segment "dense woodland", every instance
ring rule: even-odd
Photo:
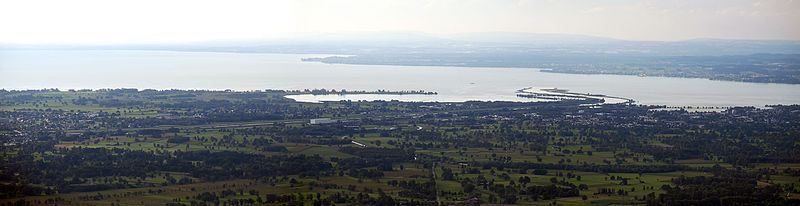
[[[598,205],[621,204],[660,205],[800,205],[800,105],[770,105],[763,108],[737,107],[719,111],[668,110],[658,106],[628,104],[589,106],[578,100],[530,103],[504,102],[422,103],[396,101],[301,103],[282,97],[304,91],[210,91],[106,89],[60,91],[56,90],[0,91],[0,136],[2,159],[0,166],[0,205],[436,205],[440,203],[459,205],[524,204],[545,205]],[[312,124],[309,119],[330,118],[332,122]]]

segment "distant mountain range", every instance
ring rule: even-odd
[[[503,32],[468,33],[445,35],[435,35],[417,32],[363,32],[359,33],[331,33],[300,35],[291,38],[262,40],[228,40],[166,44],[108,45],[22,45],[0,44],[1,48],[12,49],[133,49],[158,50],[201,51],[284,53],[320,53],[356,55],[360,54],[391,53],[540,53],[571,55],[580,54],[664,56],[700,56],[745,55],[763,53],[786,54],[800,54],[800,41],[767,40],[696,39],[681,41],[635,41],[583,35]]]
[[[607,74],[704,78],[731,81],[800,84],[800,41],[759,40],[696,39],[681,41],[635,41],[580,35],[520,33],[473,33],[436,36],[430,34],[410,32],[381,32],[377,33],[347,33],[304,35],[283,39],[257,40],[215,41],[175,44],[125,45],[63,45],[59,46],[45,45],[0,45],[8,49],[121,49],[208,52],[273,53],[324,54],[335,55],[322,58],[308,58],[302,60],[336,64],[352,64],[430,66],[501,67],[542,68],[549,72],[588,74]]]
[[[536,53],[540,52],[570,54],[608,54],[662,56],[698,56],[743,55],[762,53],[791,54],[800,54],[800,41],[762,40],[693,39],[684,41],[634,41],[592,36],[567,34],[518,33],[503,32],[470,33],[447,35],[436,35],[412,32],[384,32],[382,33],[343,33],[310,35],[277,40],[261,41],[231,41],[203,42],[186,46],[191,49],[210,50],[230,50],[244,52],[310,53],[338,53],[352,55],[382,53],[478,53],[487,52]]]

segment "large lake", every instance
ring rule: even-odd
[[[304,101],[351,99],[355,100],[396,99],[408,101],[446,101],[491,100],[524,101],[528,100],[515,96],[515,90],[527,87],[556,87],[578,92],[595,93],[632,98],[639,103],[678,106],[729,106],[738,105],[761,106],[769,104],[800,104],[800,85],[731,82],[681,78],[562,74],[540,72],[536,69],[514,68],[488,68],[363,65],[338,65],[299,61],[305,57],[319,57],[328,55],[265,54],[196,52],[96,50],[74,51],[10,50],[0,50],[0,89],[31,89],[54,88],[67,89],[102,88],[205,89],[261,90],[266,89],[309,89],[316,88],[362,90],[422,90],[439,92],[439,95],[408,95],[396,96],[374,95],[320,96],[303,95],[294,98]]]

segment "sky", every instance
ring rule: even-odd
[[[581,34],[631,40],[648,40],[669,41],[699,38],[800,40],[800,0],[294,0],[290,1],[250,0],[61,0],[0,0],[0,42],[28,44],[155,43],[239,39],[261,39],[290,38],[295,36],[322,33],[399,31],[408,32],[421,32],[441,35],[477,32],[519,32]]]

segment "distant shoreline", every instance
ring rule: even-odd
[[[559,66],[549,66],[541,63],[507,62],[500,60],[491,61],[486,59],[467,62],[456,59],[417,59],[413,58],[399,59],[373,59],[356,55],[333,55],[325,57],[300,58],[304,62],[318,62],[327,64],[370,65],[413,66],[471,67],[484,68],[524,68],[537,69],[541,72],[568,74],[599,75],[615,75],[649,77],[690,78],[703,79],[715,81],[724,81],[769,84],[784,84],[795,85],[800,84],[800,79],[790,75],[734,73],[709,73],[704,69],[709,66],[695,65],[684,67],[669,68],[677,71],[664,71],[663,65],[644,66],[636,64],[632,66],[622,63],[617,63],[606,65],[600,63],[591,66],[580,64],[573,65],[567,64],[553,64]],[[645,57],[650,58],[680,59],[689,57],[676,57],[667,56],[663,57]],[[729,57],[707,57],[710,58],[737,58],[729,55]],[[728,65],[719,65],[723,67]]]

